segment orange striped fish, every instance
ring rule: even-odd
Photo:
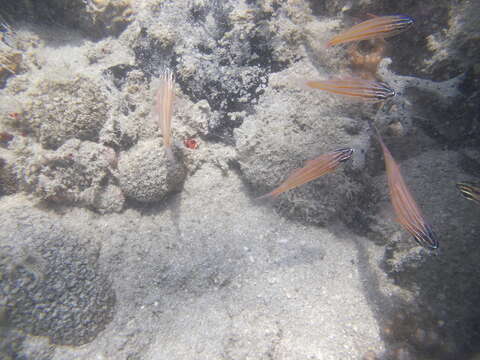
[[[457,183],[456,186],[457,188],[460,192],[463,197],[469,200],[471,200],[480,205],[480,184],[469,182],[464,182],[462,183]]]
[[[414,21],[411,17],[403,15],[394,15],[392,16],[376,16],[369,20],[360,23],[334,37],[327,43],[327,47],[340,44],[357,41],[379,38],[387,38],[398,34],[404,31],[414,24]]]
[[[312,160],[306,161],[305,166],[299,169],[294,170],[284,182],[278,187],[272,191],[258,198],[275,197],[282,193],[302,185],[324,175],[334,171],[342,163],[348,160],[353,154],[354,150],[350,148],[342,148],[326,154],[324,154]]]
[[[354,79],[337,79],[318,81],[305,81],[308,87],[327,91],[333,93],[374,102],[387,100],[389,98],[395,96],[395,92],[387,83],[378,81],[352,78]]]
[[[407,187],[401,174],[400,169],[389,150],[383,141],[376,127],[375,130],[383,152],[388,181],[391,202],[397,217],[397,221],[408,231],[421,246],[432,249],[438,248],[439,244],[436,236],[429,224],[425,221],[421,211]]]

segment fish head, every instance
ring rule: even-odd
[[[354,149],[350,148],[341,148],[343,149],[339,149],[335,150],[336,155],[337,154],[339,163],[340,162],[344,162],[351,158],[354,152]]]
[[[480,201],[480,184],[473,183],[469,182],[465,182],[461,183],[457,183],[456,186],[457,188],[460,192],[463,197],[469,200],[476,201]]]
[[[397,30],[398,31],[402,31],[413,25],[415,22],[415,21],[412,17],[404,15],[398,15],[396,18],[395,23],[395,27]]]
[[[377,82],[377,85],[375,91],[375,99],[383,101],[395,96],[396,94],[395,90],[390,87],[387,83],[383,82]]]
[[[438,239],[436,235],[428,224],[426,224],[424,230],[425,231],[418,232],[414,237],[417,243],[422,246],[429,249],[434,250],[438,248],[439,244]]]
[[[395,91],[396,90],[390,89],[390,91],[387,95],[388,98],[393,97],[397,94],[396,93]]]

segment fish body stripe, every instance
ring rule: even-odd
[[[403,15],[394,15],[392,16],[374,17],[374,18],[363,22],[356,25],[334,37],[329,41],[328,46],[340,44],[354,41],[358,41],[376,38],[384,38],[393,36],[405,30],[415,22],[411,17]]]
[[[378,100],[385,100],[396,95],[395,91],[386,83],[368,80],[358,80],[335,80],[313,81],[307,81],[306,83],[309,87],[327,91],[332,93],[354,97]]]
[[[260,197],[261,198],[272,196],[276,196],[291,189],[295,188],[336,170],[340,165],[342,163],[349,159],[353,154],[354,150],[350,148],[342,148],[322,155],[314,159],[306,161],[303,167],[295,170],[287,177],[287,179],[271,192]]]
[[[416,203],[407,186],[402,176],[399,168],[389,150],[386,146],[377,130],[376,131],[383,151],[388,181],[391,202],[396,213],[398,222],[413,236],[417,243],[424,247],[432,249],[437,249],[439,245],[438,239],[428,223],[424,219],[420,209]]]
[[[175,79],[173,73],[167,69],[163,74],[160,80],[160,86],[156,96],[156,102],[155,107],[163,138],[165,148],[171,148],[172,144],[171,125],[173,110],[173,103],[175,95]]]

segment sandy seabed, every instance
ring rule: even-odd
[[[461,197],[455,183],[478,180],[480,174],[479,147],[479,11],[473,2],[431,1],[409,7],[371,0],[360,4],[343,1],[142,1],[110,0],[72,1],[69,8],[54,0],[41,5],[22,0],[0,11],[14,32],[3,31],[0,106],[0,347],[1,359],[449,359],[473,359],[478,348],[479,254],[478,242],[480,206]],[[417,19],[414,28],[388,41],[371,74],[389,83],[398,94],[381,108],[298,86],[303,79],[349,76],[359,70],[345,46],[325,48],[326,41],[366,13],[384,14],[405,13]],[[422,209],[440,238],[440,249],[433,253],[418,246],[394,220],[381,152],[367,124],[374,119]],[[295,168],[320,154],[344,147],[355,148],[354,156],[333,173],[270,200],[254,200],[275,187]],[[173,128],[175,165],[168,161],[152,105],[162,72],[168,67],[176,76]]]

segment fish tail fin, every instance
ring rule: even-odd
[[[267,200],[267,201],[271,200],[275,198],[282,193],[286,191],[285,190],[277,188],[275,188],[275,189],[265,194],[258,197],[254,198],[254,201]]]
[[[312,81],[312,80],[304,78],[297,78],[292,81],[293,83],[292,85],[296,88],[303,90],[310,90],[313,88],[308,84],[315,81]]]
[[[254,201],[267,200],[271,199],[277,196],[278,195],[274,193],[274,191],[273,191],[271,192],[270,192],[260,196],[254,198]]]
[[[367,120],[369,125],[375,136],[379,142],[382,147],[382,148],[386,148],[386,146],[378,129],[374,123],[372,119],[368,118],[370,119]]]

